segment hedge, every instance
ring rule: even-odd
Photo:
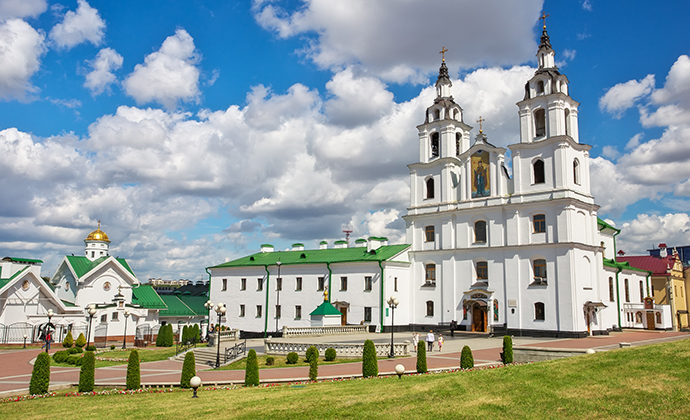
[[[141,387],[140,380],[140,363],[138,351],[137,349],[133,349],[130,353],[128,364],[127,372],[126,385],[126,389],[138,389]]]
[[[255,349],[250,349],[247,356],[245,376],[245,386],[259,386],[259,370],[257,357]]]
[[[181,376],[180,383],[180,388],[191,388],[190,381],[196,375],[195,364],[195,356],[192,351],[188,351],[185,355]]]
[[[93,391],[95,382],[95,357],[93,352],[87,351],[82,358],[78,390],[80,392],[89,392]]]
[[[53,360],[57,363],[64,363],[70,355],[70,353],[66,350],[60,350],[62,351],[58,351],[53,354]]]
[[[76,366],[81,366],[83,358],[81,354],[72,354],[72,355],[67,356],[66,363]]]
[[[50,378],[50,356],[46,352],[41,352],[37,357],[33,368],[29,391],[31,395],[36,395],[48,393]]]
[[[366,340],[364,344],[363,352],[363,356],[362,373],[364,378],[378,376],[378,367],[376,351],[375,346],[372,340]]]
[[[426,353],[426,347],[424,342],[420,342],[417,348],[417,358],[416,369],[418,373],[424,373],[428,372],[427,366]]]
[[[62,343],[63,347],[66,348],[70,348],[73,346],[74,342],[74,340],[71,331],[68,331],[68,332],[65,338]]]
[[[461,369],[469,369],[474,367],[474,363],[473,356],[471,350],[468,346],[464,346],[462,350],[461,357],[461,361],[460,365]]]

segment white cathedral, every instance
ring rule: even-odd
[[[384,238],[359,239],[353,247],[341,240],[332,248],[305,251],[303,244],[295,244],[291,251],[274,252],[272,246],[264,245],[259,253],[211,267],[211,301],[227,304],[226,323],[239,329],[264,333],[311,325],[306,315],[322,302],[323,290],[328,290],[327,299],[341,315],[342,324],[368,323],[383,331],[391,328],[421,330],[457,323],[459,330],[540,336],[581,337],[627,327],[668,329],[671,324],[668,305],[654,305],[646,311],[657,315],[655,325],[628,325],[633,311],[644,310],[643,299],[650,294],[649,273],[616,261],[615,237],[620,231],[597,217],[598,206],[590,192],[589,145],[580,143],[578,128],[578,102],[569,96],[568,79],[555,65],[555,54],[544,26],[537,54],[539,68],[525,86],[524,99],[517,103],[520,123],[520,143],[510,145],[512,178],[506,166],[506,149],[492,145],[481,129],[472,141],[471,127],[464,122],[463,110],[450,94],[451,83],[444,58],[436,84],[437,96],[419,127],[419,162],[410,164],[410,204],[405,220],[408,245],[389,246]],[[393,320],[386,301],[393,294],[400,302]]]

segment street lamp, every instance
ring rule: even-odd
[[[48,319],[48,323],[46,326],[46,353],[48,353],[49,347],[50,346],[48,337],[49,331],[51,325],[51,318],[53,317],[54,313],[52,309],[48,309],[47,313]]]
[[[394,320],[394,311],[397,306],[398,306],[399,302],[397,298],[393,295],[387,301],[388,304],[391,309],[391,343],[390,347],[389,358],[393,358],[395,357],[394,348],[393,338]]]
[[[27,333],[26,335],[25,333],[23,336],[24,341],[23,348],[26,349],[26,341],[28,337]]]
[[[129,315],[130,317],[130,312],[129,310],[125,310],[124,314],[125,320],[124,330],[123,341],[122,349],[126,349],[126,334],[127,322]]]
[[[201,379],[197,376],[195,376],[190,379],[190,385],[193,389],[193,394],[192,398],[198,398],[197,394],[197,390],[201,385]]]
[[[217,355],[215,367],[217,370],[220,366],[220,325],[222,316],[226,313],[226,308],[224,303],[219,303],[215,308],[216,313],[218,314],[218,324],[216,327],[218,331],[217,336]]]
[[[280,273],[281,271],[281,265],[282,265],[281,261],[277,261],[276,264],[278,268],[278,274],[276,282],[276,291],[277,295],[276,306],[276,325],[275,329],[277,335],[278,331],[278,327],[279,319],[278,314],[277,312],[280,305],[280,289],[282,289],[282,281]]]
[[[211,334],[210,327],[210,319],[211,313],[210,313],[214,306],[214,305],[211,300],[208,300],[204,305],[208,312],[207,332],[207,338],[210,337],[210,332]]]
[[[88,350],[90,339],[91,327],[93,318],[97,312],[96,308],[94,304],[92,304],[88,306],[88,310],[87,311],[89,315],[89,327],[87,333],[87,348]]]

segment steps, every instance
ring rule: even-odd
[[[189,350],[194,352],[195,358],[195,363],[198,365],[203,365],[213,367],[215,367],[216,360],[217,354],[217,348],[205,347],[200,347]],[[225,357],[224,356],[225,352],[221,341],[220,357],[221,365]],[[184,361],[185,356],[186,352],[178,355],[173,359],[175,360]],[[241,359],[247,355],[245,355],[231,361],[230,363]]]

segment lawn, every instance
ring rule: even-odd
[[[309,364],[304,357],[300,357],[296,364],[287,364],[286,362],[287,356],[269,356],[261,355],[257,357],[258,364],[260,369],[273,368],[298,367],[301,366],[309,366]],[[337,358],[332,361],[326,361],[322,356],[319,360],[319,365],[325,365],[347,363],[361,362],[362,358]],[[242,370],[246,369],[246,358],[235,362],[226,366],[219,368],[219,370]],[[269,366],[265,364],[268,357],[274,357],[274,365]],[[383,360],[388,358],[382,357]]]
[[[114,350],[96,353],[96,368],[127,364],[131,349],[123,350],[118,349]],[[154,347],[139,349],[140,362],[149,362],[162,360],[166,360],[170,357],[175,356],[175,347]],[[56,363],[54,359],[51,356],[51,366],[66,367],[76,367],[67,363]],[[98,360],[100,359],[124,359],[122,360]]]
[[[690,413],[690,339],[676,342],[629,348],[553,361],[475,371],[395,377],[316,383],[298,387],[288,385],[228,390],[200,390],[198,399],[192,399],[190,390],[161,394],[118,395],[78,397],[57,397],[0,404],[0,418],[43,419],[49,413],[52,418],[147,419],[168,419],[186,417],[257,418],[284,419],[307,418],[432,418],[579,419],[688,419]]]

